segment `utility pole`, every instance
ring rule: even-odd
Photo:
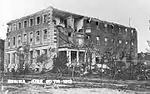
[[[132,75],[132,72],[131,71],[133,70],[131,69],[131,63],[132,63],[131,60],[133,58],[131,57],[131,34],[130,34],[130,44],[129,45],[130,47],[129,48],[130,50],[129,50],[130,52],[129,52],[129,63],[130,63],[130,77],[129,77],[131,81],[131,75]],[[131,32],[130,32],[131,33]]]
[[[149,19],[149,23],[150,25],[150,21]],[[149,25],[149,29],[150,31],[150,27]]]
[[[129,18],[129,27],[131,27],[130,20],[131,22],[130,16]]]

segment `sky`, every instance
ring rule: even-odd
[[[7,22],[36,12],[46,8],[50,6],[52,6],[59,9],[75,13],[87,16],[95,17],[100,19],[101,20],[110,21],[108,22],[113,22],[127,26],[129,26],[129,18],[131,27],[133,27],[137,29],[138,35],[138,52],[146,52],[146,48],[150,49],[150,48],[147,43],[147,40],[150,40],[150,29],[149,31],[150,23],[149,24],[150,16],[150,0],[1,0],[0,3],[0,38],[4,39],[6,38]]]

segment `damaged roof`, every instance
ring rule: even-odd
[[[53,15],[58,16],[65,17],[69,17],[71,15],[75,18],[81,18],[86,16],[84,16],[73,13],[65,11],[60,10],[55,8],[51,6],[47,8],[37,12],[23,17],[13,20],[12,20],[6,24],[8,25],[14,23],[21,20],[22,19],[30,18],[31,17],[42,14],[46,12],[49,12],[50,9],[54,10],[53,11]]]
[[[58,16],[63,18],[64,17],[65,18],[70,16],[71,15],[75,18],[79,18],[90,19],[94,21],[96,21],[108,24],[113,25],[117,25],[121,27],[125,27],[134,29],[134,28],[126,26],[112,22],[104,21],[97,18],[85,16],[73,13],[61,10],[58,9],[51,6],[50,6],[47,8],[42,10],[27,16],[25,16],[21,18],[13,20],[12,20],[6,24],[9,25],[16,22],[22,20],[20,19],[24,19],[39,15],[44,13],[50,11],[51,8],[53,10],[53,14],[54,16]]]
[[[86,16],[76,14],[74,13],[69,12],[60,10],[55,8],[53,8],[53,15],[56,16],[60,16],[65,18],[70,16],[71,15],[75,18],[79,18],[84,17]]]

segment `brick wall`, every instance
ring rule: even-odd
[[[84,40],[88,43],[89,40],[91,41],[89,42],[92,43],[94,48],[98,48],[96,49],[99,50],[101,54],[104,54],[106,52],[111,52],[111,53],[116,55],[118,57],[120,56],[121,52],[124,52],[125,55],[129,54],[134,58],[132,59],[136,59],[137,51],[137,33],[135,29],[133,28],[131,28],[115,24],[99,21],[92,20],[90,23],[85,20],[84,21],[84,30],[87,30],[85,29],[91,27],[91,33],[88,33],[85,35],[90,36],[90,39],[89,39],[84,38],[86,39]],[[96,37],[99,37],[99,40],[97,41]],[[107,42],[106,43],[105,38],[107,38]],[[132,34],[131,31],[131,30],[133,30]]]

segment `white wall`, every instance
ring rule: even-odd
[[[78,21],[76,25],[77,25],[77,32],[80,28],[81,30],[83,26],[83,23],[84,19],[82,19]]]
[[[60,18],[56,17],[54,18],[56,21],[56,25],[59,25],[60,21]]]

